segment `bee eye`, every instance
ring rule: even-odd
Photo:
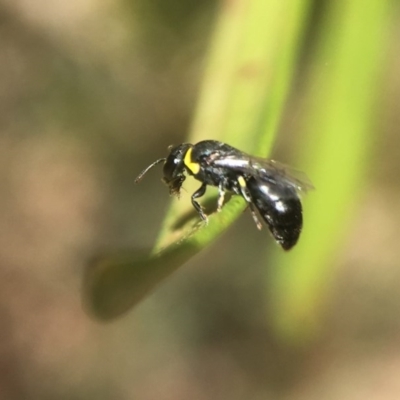
[[[174,160],[170,160],[169,162],[168,159],[164,166],[163,170],[164,176],[166,179],[171,180],[173,177],[176,166],[174,162]]]

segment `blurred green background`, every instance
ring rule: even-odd
[[[318,189],[304,197],[306,226],[298,247],[289,254],[280,252],[266,231],[257,231],[248,211],[216,242],[188,262],[124,317],[106,323],[96,320],[83,309],[83,277],[91,257],[110,251],[131,250],[140,252],[153,247],[169,203],[167,190],[160,182],[161,171],[154,170],[138,187],[132,182],[141,169],[166,153],[167,145],[180,143],[199,125],[199,94],[208,90],[203,79],[215,54],[216,28],[232,11],[239,17],[258,0],[204,1],[185,0],[53,1],[0,0],[0,198],[2,214],[0,221],[0,399],[279,399],[398,399],[400,366],[400,251],[397,246],[400,216],[399,108],[400,90],[400,16],[397,1],[283,1],[288,12],[277,21],[266,16],[266,31],[254,32],[246,46],[261,48],[269,28],[277,56],[264,77],[280,84],[265,94],[268,112],[262,124],[270,136],[250,144],[247,135],[231,139],[267,153],[273,141],[273,157],[306,171]],[[234,28],[223,40],[227,47],[242,34]],[[291,56],[279,61],[287,43],[295,47]],[[231,97],[246,98],[247,90],[236,86]],[[227,115],[224,126],[235,131],[231,120],[241,107]],[[190,200],[186,192],[175,206],[184,207]],[[254,68],[240,70],[246,77],[255,74]],[[216,71],[224,78],[226,64]],[[288,30],[276,32],[281,21]],[[302,13],[302,22],[295,21],[296,12]],[[280,120],[268,120],[269,112]]]

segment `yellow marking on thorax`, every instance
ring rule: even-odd
[[[200,164],[192,161],[192,148],[189,148],[186,153],[184,159],[184,163],[187,168],[195,175],[200,171]]]

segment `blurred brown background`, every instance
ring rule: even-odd
[[[400,98],[400,14],[393,16],[384,85],[385,96],[376,160],[372,163],[370,184],[357,213],[344,252],[319,341],[302,350],[286,348],[270,335],[264,311],[264,252],[273,242],[255,229],[249,215],[244,216],[216,244],[180,270],[130,314],[106,325],[93,320],[84,312],[81,303],[82,277],[88,259],[101,250],[124,248],[151,248],[168,202],[168,195],[156,171],[137,188],[132,181],[142,168],[165,153],[167,146],[184,140],[194,108],[206,50],[217,10],[216,0],[87,1],[0,0],[0,8],[0,350],[0,399],[199,399],[400,399],[400,226],[399,102]],[[296,123],[297,102],[302,93],[293,93],[276,151],[287,160]],[[312,15],[317,25],[319,11],[317,6]]]

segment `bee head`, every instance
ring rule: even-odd
[[[184,158],[187,151],[192,145],[188,143],[184,143],[174,147],[170,146],[170,153],[166,159],[163,169],[164,176],[162,180],[169,188],[170,194],[179,195],[179,193],[182,183],[185,179],[184,173],[185,169]]]

